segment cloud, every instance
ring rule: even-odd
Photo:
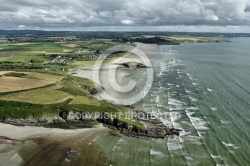
[[[153,0],[104,0],[51,0],[44,1],[46,0],[12,0],[10,1],[0,0],[0,26],[1,29],[17,29],[21,25],[28,28],[35,29],[76,29],[92,27],[113,27],[127,25],[124,27],[159,27],[174,26],[178,27],[187,26],[226,26],[250,26],[250,0]]]
[[[121,23],[126,25],[130,25],[134,23],[132,22],[134,21],[125,19],[120,21],[122,22]]]

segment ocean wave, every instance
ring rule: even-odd
[[[188,117],[189,118],[192,125],[195,129],[197,133],[201,138],[202,136],[201,134],[203,133],[200,131],[205,131],[209,129],[207,126],[208,123],[206,123],[208,122],[198,117],[195,117],[191,116],[195,113],[187,110],[185,110]]]
[[[181,101],[176,99],[170,98],[168,100],[168,104],[170,108],[170,111],[175,110],[183,110],[184,108],[184,103]]]
[[[222,157],[218,155],[216,155],[210,154],[211,158],[216,159],[221,159]]]
[[[218,110],[218,107],[211,107],[211,110],[216,111]]]
[[[222,141],[222,144],[226,146],[227,147],[231,147],[235,149],[236,149],[240,148],[234,144],[230,143],[227,143]]]
[[[228,121],[225,121],[221,120],[219,121],[223,124],[228,124],[232,122]]]
[[[112,150],[114,151],[115,150],[121,150],[122,149],[121,145],[126,144],[127,144],[127,141],[125,139],[121,138],[121,140],[120,138],[114,146]]]
[[[213,92],[213,90],[209,88],[206,89],[210,92]]]
[[[193,102],[197,102],[199,100],[195,98],[190,96],[189,94],[190,101],[191,100]]]
[[[165,156],[162,152],[153,150],[151,148],[150,153],[150,155],[154,155],[158,157],[164,157]]]
[[[174,139],[168,139],[167,146],[168,146],[168,150],[170,151],[174,151],[182,149],[183,147],[179,142]]]
[[[178,112],[170,112],[170,116],[171,122],[175,122],[177,120],[181,118],[181,114]]]

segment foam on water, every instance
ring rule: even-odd
[[[174,127],[174,128],[183,130],[183,128],[179,123],[173,122],[172,123]]]
[[[183,110],[184,108],[184,103],[182,101],[175,99],[169,97],[168,102],[169,108],[170,106],[170,111],[175,110]]]
[[[195,129],[197,133],[199,136],[200,137],[202,137],[202,131],[204,131],[208,130],[207,123],[206,121],[202,119],[197,117],[195,117],[191,116],[195,113],[193,112],[192,112],[186,109],[185,111],[188,117],[189,118],[192,125]]]
[[[186,94],[192,95],[190,94],[196,94],[191,91],[186,89],[185,90]]]
[[[171,122],[175,122],[177,120],[181,118],[181,114],[178,112],[170,112],[170,116]]]
[[[92,141],[92,143],[97,141],[98,138],[99,140],[100,136],[99,135],[95,137]]]
[[[123,148],[119,145],[127,144],[127,141],[125,139],[121,138],[121,140],[120,138],[114,146],[112,150],[114,151],[115,150],[120,150]]]
[[[221,156],[217,155],[210,154],[210,156],[214,159],[221,159]]]
[[[179,150],[184,147],[182,147],[182,146],[177,140],[173,139],[168,139],[167,146],[168,146],[168,150],[171,151]]]
[[[190,78],[188,79],[193,80],[193,78],[191,74],[190,73],[186,73],[186,75]]]
[[[223,124],[228,124],[232,122],[228,121],[225,121],[221,120],[219,121]]]
[[[199,110],[199,108],[197,107],[191,107],[187,108],[187,110]]]
[[[218,107],[211,107],[211,110],[216,111],[218,110]]]
[[[154,155],[158,157],[164,157],[165,156],[162,152],[153,150],[152,148],[150,151],[150,155]]]
[[[199,84],[197,83],[193,83],[192,82],[193,86],[197,86]]]
[[[226,146],[227,147],[231,147],[235,149],[236,149],[240,148],[234,144],[230,143],[227,143],[222,141],[222,144]]]
[[[189,96],[190,100],[193,102],[197,102],[199,100],[193,97]]]
[[[213,92],[213,90],[209,88],[206,89],[210,92]]]

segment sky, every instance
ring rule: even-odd
[[[21,30],[25,29],[34,30],[64,30],[87,31],[173,31],[196,32],[245,32],[250,33],[250,0],[0,0],[0,29],[14,29]]]

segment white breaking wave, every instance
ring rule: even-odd
[[[200,137],[202,137],[201,135],[201,131],[203,131],[208,130],[207,123],[206,121],[202,119],[197,117],[195,117],[191,116],[195,113],[188,110],[185,110],[188,117],[189,117],[190,121],[192,124],[192,125],[195,129]]]
[[[225,121],[221,120],[219,121],[223,124],[228,124],[232,122],[228,121]]]
[[[118,141],[114,146],[112,150],[114,151],[115,150],[121,150],[122,148],[121,149],[120,145],[127,144],[127,141],[124,139],[122,138],[118,140]]]
[[[221,156],[210,154],[210,156],[214,159],[221,159]]]
[[[197,102],[199,100],[193,97],[189,96],[190,100],[193,102]]]
[[[191,74],[190,73],[186,73],[186,75],[190,78],[188,79],[193,80],[193,78]]]
[[[170,108],[170,111],[175,110],[183,110],[184,108],[184,103],[182,101],[171,98],[168,99],[168,104]]]
[[[99,135],[93,139],[92,142],[92,143],[95,142],[96,142],[96,141],[100,136]]]
[[[199,84],[197,83],[193,83],[192,82],[193,86],[197,86]]]
[[[170,116],[171,122],[175,122],[177,120],[181,118],[181,114],[178,112],[170,112]]]
[[[191,107],[187,108],[187,110],[199,110],[199,108],[197,107]]]
[[[206,89],[210,92],[213,92],[213,90],[208,88]]]
[[[218,109],[218,107],[213,107],[211,108],[213,111],[217,111]]]
[[[170,151],[179,150],[183,148],[181,144],[177,141],[174,139],[168,139],[167,146],[168,146],[168,150]]]
[[[235,149],[236,149],[240,148],[234,144],[230,143],[222,142],[222,144],[228,147],[231,147]]]
[[[150,155],[154,155],[158,157],[164,157],[165,156],[162,152],[158,151],[155,151],[151,149],[150,151]]]

